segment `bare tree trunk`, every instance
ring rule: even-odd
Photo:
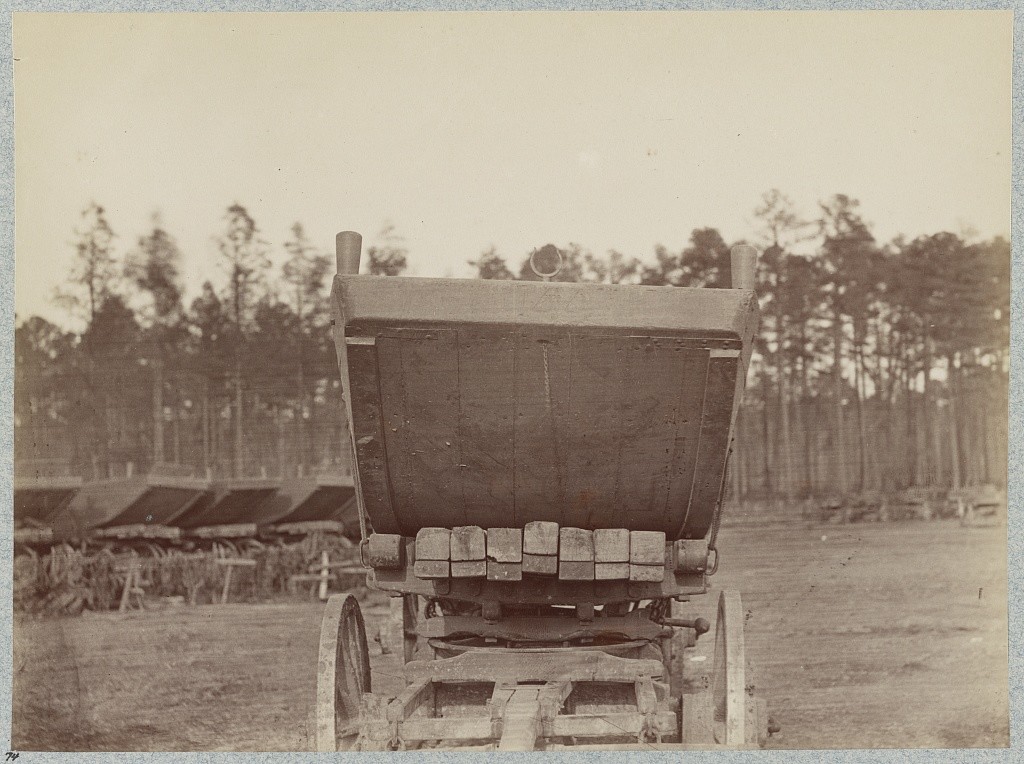
[[[843,396],[842,361],[842,329],[841,318],[837,311],[833,321],[833,335],[834,353],[832,374],[833,378],[834,417],[833,428],[833,452],[835,460],[835,485],[841,495],[846,493],[846,460],[844,436]]]
[[[180,394],[175,387],[172,424],[173,428],[173,451],[175,464],[181,464],[180,411],[181,411]]]
[[[937,433],[936,408],[932,399],[932,387],[930,377],[932,366],[932,359],[930,338],[926,327],[924,340],[923,425],[925,445],[923,453],[927,484],[934,487],[941,485],[941,453]]]
[[[159,464],[165,461],[163,416],[164,412],[163,391],[164,386],[163,359],[158,357],[154,359],[153,378],[153,458],[154,464]]]
[[[211,466],[211,443],[210,420],[210,407],[209,378],[203,374],[202,399],[202,443],[203,465],[204,473],[209,473]]]
[[[991,442],[989,417],[988,386],[984,383],[979,390],[980,418],[979,449],[981,459],[980,472],[982,482],[986,484],[993,483],[990,468],[990,458],[989,451]]]
[[[960,454],[960,435],[958,423],[958,385],[959,372],[955,365],[955,360],[952,355],[947,358],[950,393],[949,404],[951,462],[951,478],[953,491],[961,488],[962,476]]]
[[[867,474],[868,470],[867,460],[866,431],[864,411],[864,400],[865,396],[864,381],[863,339],[862,332],[857,331],[855,324],[854,351],[854,359],[856,408],[858,431],[858,490],[862,492],[868,488]]]
[[[242,419],[243,413],[243,399],[240,356],[238,349],[236,349],[233,385],[234,389],[234,406],[235,410],[234,427],[234,477],[241,478],[244,472],[243,433]]]
[[[790,446],[790,423],[785,384],[785,376],[780,363],[779,374],[779,403],[781,415],[782,434],[779,455],[780,478],[783,483],[783,493],[788,503],[792,505],[793,493],[792,457]]]

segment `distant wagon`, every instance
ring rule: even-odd
[[[19,546],[45,547],[55,542],[74,539],[79,535],[74,516],[69,510],[69,506],[81,487],[82,479],[75,477],[61,477],[37,476],[33,477],[19,477],[14,480],[13,493],[14,543]]]
[[[362,559],[371,586],[394,596],[405,688],[393,699],[373,693],[364,621],[355,597],[339,593],[328,601],[321,634],[317,696],[317,742],[320,750],[461,747],[522,750],[599,746],[754,746],[765,743],[770,727],[765,702],[753,694],[744,656],[743,610],[738,593],[726,592],[704,605],[719,558],[716,544],[728,453],[758,318],[754,281],[756,252],[741,246],[732,251],[732,290],[358,276],[361,237],[349,231],[338,235],[338,271],[333,290],[334,331],[352,440]]]

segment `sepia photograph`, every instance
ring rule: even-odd
[[[14,264],[12,516],[10,760],[36,752],[730,751],[740,749],[1006,749],[1010,746],[1009,513],[1013,11],[729,11],[610,12],[54,13],[13,13]]]

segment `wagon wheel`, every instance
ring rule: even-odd
[[[734,591],[723,591],[720,597],[717,616],[709,701],[712,707],[714,741],[721,745],[736,746],[745,744],[746,691],[745,686],[745,656],[743,627],[744,615],[739,593]]]
[[[370,664],[364,622],[358,603],[353,595],[341,593],[332,595],[327,602],[321,629],[317,686],[316,723],[316,744],[319,752],[351,749],[354,745],[359,732],[359,711],[363,693],[371,692]]]

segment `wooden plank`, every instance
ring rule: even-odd
[[[642,714],[635,712],[613,712],[613,713],[578,715],[560,715],[551,719],[552,737],[569,737],[586,738],[629,735],[636,735],[644,729],[647,718]],[[677,723],[676,714],[670,711],[662,711],[654,715],[654,725],[663,735],[671,734]]]
[[[570,374],[572,381],[569,433],[567,439],[566,476],[567,486],[565,507],[559,517],[560,524],[588,528],[605,525],[614,526],[612,504],[615,496],[616,464],[618,460],[622,413],[619,405],[623,371],[617,352],[625,338],[581,335],[573,337]]]
[[[402,529],[395,514],[388,479],[388,469],[378,383],[379,374],[376,345],[351,345],[347,347],[348,367],[348,390],[352,413],[351,427],[359,468],[359,483],[366,510],[375,531],[385,533],[401,533]]]
[[[630,558],[630,530],[623,528],[614,529],[596,529],[593,534],[594,546],[594,559],[596,563],[617,563],[628,562]]]
[[[637,709],[642,714],[647,714],[656,712],[658,704],[657,696],[652,681],[649,677],[644,677],[637,680],[635,684],[635,690],[637,702]]]
[[[403,721],[411,716],[423,705],[433,701],[433,685],[428,679],[421,679],[410,684],[393,700],[388,705],[385,712],[388,722],[398,722]]]
[[[659,527],[635,528],[639,530],[664,530],[672,533],[682,525],[689,502],[695,475],[710,351],[705,349],[682,348],[677,350],[682,366],[677,391],[675,439],[672,448],[663,524]]]
[[[515,406],[514,399],[514,339],[510,331],[487,334],[464,329],[460,331],[458,355],[459,417],[459,432],[462,444],[462,490],[465,510],[464,525],[492,526],[500,518],[516,526],[516,510],[513,491],[514,475]]]
[[[683,573],[666,577],[659,582],[635,582],[609,580],[587,586],[582,580],[561,580],[554,576],[531,576],[527,585],[510,587],[503,581],[452,579],[444,581],[417,578],[412,566],[399,570],[380,570],[370,569],[368,582],[372,586],[388,592],[419,595],[427,597],[446,597],[477,603],[500,601],[512,604],[537,604],[591,602],[596,605],[627,600],[657,599],[679,595],[691,595],[703,593],[707,588],[702,573]],[[413,556],[407,551],[407,560]]]
[[[488,702],[488,706],[492,720],[500,720],[503,713],[505,705],[511,697],[516,687],[516,683],[500,682],[496,682],[493,688],[491,697]]]
[[[615,491],[609,496],[610,504],[597,523],[605,527],[618,527],[622,522],[615,516],[622,511],[628,511],[630,528],[650,529],[663,528],[671,479],[670,470],[677,437],[677,413],[680,385],[687,359],[676,349],[674,340],[663,338],[634,337],[622,339],[615,351],[620,365],[616,399],[612,403],[620,413],[619,431],[616,435],[617,451],[614,461],[609,465],[615,471]]]
[[[486,559],[501,563],[522,563],[523,543],[522,530],[518,528],[488,528],[486,532]]]
[[[595,579],[595,564],[592,560],[588,561],[572,561],[560,559],[558,571],[559,579],[567,581],[591,581]]]
[[[398,723],[398,734],[401,739],[407,741],[438,740],[474,740],[491,738],[493,733],[492,722],[488,716],[471,716],[461,717],[457,716],[446,718],[414,718]]]
[[[594,576],[595,580],[626,580],[630,578],[630,564],[627,562],[617,562],[615,563],[595,563],[594,570]]]
[[[481,578],[487,576],[488,563],[484,560],[474,560],[470,561],[451,561],[451,578]]]
[[[416,533],[415,560],[446,560],[450,559],[451,541],[451,529],[438,527],[426,527],[421,529]]]
[[[528,660],[523,660],[521,651],[511,650],[497,653],[467,652],[451,658],[413,661],[405,664],[405,675],[408,682],[428,677],[435,682],[533,682],[568,681],[635,682],[639,676],[650,676],[655,680],[664,676],[665,668],[660,660],[623,658],[596,651],[580,651],[573,653],[531,653]]]
[[[719,356],[709,359],[706,388],[693,485],[684,519],[676,536],[691,539],[702,538],[707,535],[721,494],[731,431],[732,412],[737,383],[738,358]]]
[[[517,687],[505,704],[503,716],[503,730],[497,749],[499,751],[534,751],[540,730],[540,710],[539,687]]]
[[[436,320],[442,310],[445,320],[458,324],[498,324],[579,327],[626,327],[647,330],[721,331],[743,338],[753,330],[747,325],[758,309],[752,292],[744,290],[697,288],[670,288],[647,286],[582,284],[464,279],[432,279],[407,277],[395,279],[340,275],[335,278],[334,298],[339,304],[337,314],[344,315],[347,323],[357,323],[368,319],[400,322]]]
[[[629,559],[630,563],[638,565],[659,565],[664,566],[666,558],[666,533],[659,531],[630,531],[630,554]]]
[[[453,562],[458,561],[481,561],[486,559],[486,532],[480,526],[458,526],[452,529],[450,543],[450,558]]]
[[[293,582],[318,582],[324,579],[323,573],[303,573],[301,574],[293,574],[289,576],[289,580]],[[337,576],[328,573],[327,580],[336,580]]]
[[[462,503],[461,444],[458,437],[459,417],[459,367],[457,333],[452,330],[422,331],[404,329],[389,332],[376,341],[383,428],[394,510],[397,517],[414,527],[433,526],[453,527],[462,523],[465,513]]]
[[[450,577],[450,563],[446,560],[421,560],[417,559],[414,563],[414,575],[421,579],[441,579]]]
[[[571,335],[567,329],[532,328],[516,333],[514,395],[515,406],[514,471],[513,477],[517,524],[538,520],[550,520],[559,518],[565,505],[567,481],[568,436],[570,431]]]
[[[660,582],[664,580],[666,569],[664,566],[652,565],[645,565],[629,564],[629,580],[636,582]]]
[[[523,554],[540,555],[558,555],[559,526],[556,522],[532,521],[525,524],[523,534]]]
[[[594,560],[594,546],[593,531],[584,528],[568,527],[561,527],[559,537],[559,561],[577,562]]]
[[[497,581],[518,581],[522,580],[523,567],[521,562],[512,563],[508,562],[497,562],[493,560],[488,560],[486,564],[488,580]]]
[[[524,552],[523,556],[522,569],[524,573],[553,576],[557,575],[558,567],[558,559],[556,555],[538,555],[528,554]]]
[[[440,616],[424,620],[417,626],[418,632],[424,638],[447,638],[460,633],[472,633],[479,637],[495,637],[514,640],[531,639],[538,641],[562,641],[586,631],[596,634],[613,632],[627,634],[632,639],[656,640],[664,631],[664,627],[650,620],[645,611],[635,610],[625,616],[597,618],[584,627],[577,618],[553,618],[549,616],[523,616],[519,615],[492,623],[485,622],[478,616]]]
[[[253,523],[234,524],[197,527],[189,530],[187,535],[198,538],[227,538],[255,536],[257,532],[257,526]]]
[[[345,530],[345,524],[337,521],[328,521],[303,521],[291,523],[281,523],[270,526],[270,530],[274,533],[284,535],[309,535],[319,532],[342,534]]]

